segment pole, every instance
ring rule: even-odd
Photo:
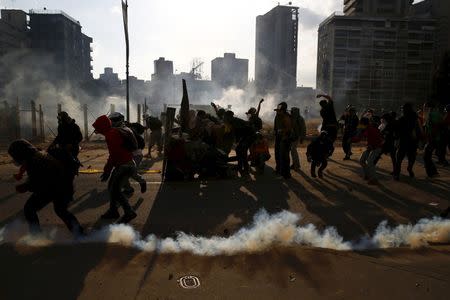
[[[39,104],[39,130],[40,140],[41,138],[42,142],[45,142],[44,122],[44,118],[43,113],[42,106],[43,105]]]
[[[63,104],[59,103],[57,105],[57,112],[58,114],[62,112],[62,105]]]
[[[31,109],[32,127],[32,139],[35,139],[37,136],[37,130],[36,109],[36,105],[34,101],[32,99],[31,102]]]
[[[17,96],[16,100],[15,115],[15,137],[16,139],[20,139],[21,137],[20,118],[20,110],[19,103],[19,99]]]
[[[137,109],[137,121],[140,125],[141,123],[141,104],[138,104]]]
[[[126,113],[127,121],[130,122],[130,117],[129,96],[129,45],[128,24],[128,0],[122,1],[122,6],[123,18],[124,28],[126,47]]]
[[[115,105],[114,104],[110,104],[110,114],[114,113],[115,111]]]
[[[85,140],[88,141],[89,141],[90,135],[89,137],[88,126],[88,108],[87,104],[85,104],[83,105],[84,119],[84,126]]]

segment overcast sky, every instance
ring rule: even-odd
[[[278,1],[267,0],[129,0],[129,26],[131,50],[130,57],[130,74],[143,79],[150,79],[153,72],[153,60],[162,57],[174,61],[174,68],[179,72],[188,72],[195,57],[205,62],[203,69],[203,75],[210,79],[210,61],[226,52],[234,52],[240,58],[247,58],[250,62],[249,68],[250,78],[254,78],[255,34],[256,16],[265,13],[277,5]],[[0,8],[19,8],[27,11],[33,8],[42,8],[63,10],[81,23],[83,32],[93,38],[93,57],[94,77],[103,72],[103,67],[112,66],[122,79],[126,73],[124,60],[125,50],[120,0],[0,0]],[[303,0],[291,2],[300,7],[298,71],[297,85],[315,86],[317,45],[317,29],[320,22],[335,11],[342,11],[343,0]],[[287,1],[279,3],[287,4]]]

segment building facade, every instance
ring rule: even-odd
[[[107,68],[104,68],[104,73],[99,75],[99,80],[104,83],[110,87],[115,87],[120,85],[122,83],[121,82],[118,76],[118,73],[114,73],[113,68],[109,67],[105,67]]]
[[[279,5],[264,15],[256,17],[256,42],[255,65],[255,80],[257,91],[262,94],[269,92],[276,92],[287,95],[293,92],[297,85],[297,57],[298,35],[298,7]]]
[[[404,9],[402,5],[410,1],[378,1],[384,3],[391,2],[402,8],[403,16],[392,16],[391,11],[385,16],[381,16],[379,9],[374,17],[369,15],[363,9],[361,14],[350,14],[350,5],[346,8],[348,15],[333,15],[320,24],[318,35],[317,89],[333,96],[339,109],[343,109],[347,104],[384,109],[396,109],[403,103],[407,101],[418,103],[422,103],[430,97],[436,34],[436,19],[417,17],[409,14],[410,9]],[[366,1],[344,1],[348,6],[350,2],[366,4]]]
[[[239,88],[243,88],[247,85],[248,81],[248,66],[249,62],[248,59],[238,59],[234,53],[225,53],[223,57],[219,57],[212,60],[211,65],[211,79],[219,86],[223,88],[228,88],[233,86]]]
[[[31,48],[36,55],[50,56],[50,63],[45,67],[47,72],[52,80],[86,81],[92,79],[91,52],[91,47],[92,39],[82,33],[80,23],[68,15],[61,11],[45,10],[30,10],[30,30]]]
[[[344,0],[344,14],[348,16],[384,16],[382,17],[393,16],[402,17],[408,13],[414,0]]]
[[[174,72],[173,61],[166,61],[164,57],[160,57],[159,59],[154,61],[154,74],[151,75],[152,80],[167,80],[171,78],[173,76]]]
[[[27,18],[27,14],[23,11],[19,10],[1,10],[0,29],[0,57],[12,51],[29,48],[30,42],[28,36]]]

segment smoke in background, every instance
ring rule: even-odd
[[[437,218],[420,220],[417,224],[400,225],[396,227],[389,227],[386,222],[382,222],[378,227],[373,236],[365,236],[356,241],[345,241],[332,226],[320,232],[313,224],[297,225],[301,218],[296,214],[286,211],[271,215],[263,210],[256,214],[251,225],[241,229],[229,237],[222,237],[218,236],[208,237],[193,236],[182,232],[176,234],[176,238],[159,238],[154,235],[150,235],[144,238],[129,225],[111,225],[91,234],[79,243],[104,243],[117,244],[127,247],[133,247],[147,252],[174,253],[188,252],[196,255],[211,256],[261,252],[277,246],[306,246],[338,250],[365,250],[383,248],[409,247],[414,248],[425,247],[432,243],[450,243],[450,220]],[[58,237],[57,230],[51,230],[44,236],[30,236],[26,234],[26,227],[22,224],[17,222],[0,229],[0,243],[11,243],[22,244],[40,247],[63,243],[71,243],[71,241]]]

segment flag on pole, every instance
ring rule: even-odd
[[[125,36],[126,48],[127,61],[128,61],[129,55],[129,44],[128,25],[128,5],[127,0],[122,0],[122,7],[123,19]]]

